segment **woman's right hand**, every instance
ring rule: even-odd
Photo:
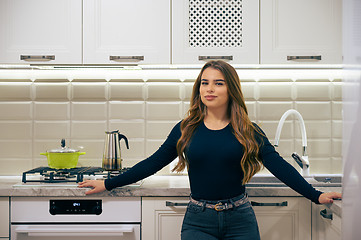
[[[86,192],[86,195],[88,195],[96,193],[103,192],[105,190],[106,190],[104,182],[104,180],[86,180],[84,181],[79,183],[78,186],[79,188],[86,187],[90,187],[93,189]]]

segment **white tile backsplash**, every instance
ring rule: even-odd
[[[327,174],[332,172],[333,174],[332,167],[332,163],[331,159],[327,158],[314,158],[312,162],[310,162],[310,174]]]
[[[126,161],[125,159],[143,159],[147,157],[147,155],[145,155],[145,140],[143,139],[128,139],[129,149],[127,148],[125,143],[123,139],[121,142],[121,149],[122,159]]]
[[[35,91],[35,98],[33,98],[37,101],[47,101],[51,100],[56,101],[54,100],[65,101],[69,101],[70,99],[70,93],[69,95],[70,89],[70,84],[69,82],[59,83],[46,83],[40,82],[42,83],[36,83],[35,81],[34,85]]]
[[[257,100],[256,97],[256,86],[255,82],[242,82],[241,80],[241,88],[245,101],[252,101]]]
[[[0,101],[29,101],[33,100],[33,98],[34,94],[32,90],[34,85],[30,82],[0,82]]]
[[[294,83],[292,82],[259,82],[258,85],[259,90],[258,91],[258,95],[257,100],[263,101],[267,100],[272,101],[290,101],[294,100],[294,91],[292,91]]]
[[[105,135],[105,131],[107,131],[107,121],[103,120],[105,121],[71,121],[71,138],[78,139],[104,139]]]
[[[75,101],[103,101],[108,100],[108,83],[104,82],[73,82],[72,85],[72,100]]]
[[[332,143],[331,139],[308,139],[307,142],[307,151],[309,156],[316,157],[325,157],[329,158],[332,157]],[[297,152],[302,153],[302,142],[301,137],[300,139],[296,139],[296,146]]]
[[[70,121],[36,121],[38,120],[34,121],[34,138],[37,139],[55,139],[70,138]]]
[[[33,103],[31,102],[0,102],[0,120],[31,120],[33,117],[33,107],[32,109]]]
[[[308,139],[330,138],[332,138],[331,124],[331,120],[317,120],[319,121],[313,120],[305,120],[305,125]],[[296,120],[295,129],[295,134],[296,138],[301,138],[301,132],[300,125],[298,120]]]
[[[329,82],[296,82],[296,87],[297,91],[296,92],[297,96],[296,100],[299,101],[308,101],[312,100],[317,101],[327,101],[331,100],[331,83]]]
[[[172,129],[178,122],[179,121],[147,121],[146,124],[146,138],[149,139],[166,139],[166,138]]]
[[[146,119],[153,120],[178,120],[182,119],[183,115],[182,106],[182,102],[147,102],[146,105]]]
[[[325,102],[318,101],[314,101],[310,102],[306,101],[302,102],[296,101],[295,104],[295,109],[300,112],[304,120],[319,120],[330,119],[331,117],[332,112],[331,103],[330,101],[323,101]]]
[[[65,73],[61,71],[50,71],[46,73],[47,79],[41,79],[45,70],[38,73],[35,69],[28,73],[30,79],[35,79],[34,82],[28,79],[25,70],[20,73],[12,72],[0,76],[0,174],[17,174],[34,167],[47,165],[46,157],[39,154],[60,146],[60,138],[65,138],[68,146],[87,153],[79,157],[79,166],[100,166],[103,152],[105,131],[118,130],[128,137],[130,149],[126,149],[125,142],[121,141],[123,165],[129,167],[154,153],[164,141],[174,125],[183,118],[188,110],[194,81],[200,71],[190,70],[164,70],[120,71],[98,72],[94,73],[72,71]],[[299,110],[305,121],[308,138],[308,153],[311,166],[311,173],[342,173],[342,82],[337,72],[309,70],[260,70],[237,70],[244,79],[241,84],[250,119],[259,124],[273,144],[278,122],[284,112],[291,108]],[[299,169],[290,155],[294,152],[302,153],[301,138],[298,122],[294,116],[288,116],[282,130],[278,151],[286,160]],[[169,174],[169,165],[161,170],[159,174]],[[13,79],[1,79],[1,77],[14,75]],[[21,166],[16,170],[14,163]],[[336,80],[327,78],[332,75]],[[67,75],[70,79],[63,79]],[[266,169],[261,173],[267,173]]]
[[[109,102],[109,119],[145,119],[145,102],[135,101],[117,102],[119,101],[113,101]]]
[[[109,82],[109,100],[114,101],[141,101],[145,100],[145,83],[143,82]]]
[[[332,82],[332,100],[337,101],[342,101],[342,82]]]
[[[193,89],[194,82],[184,82],[183,85],[184,85],[183,90],[184,88],[183,92],[184,90],[183,97],[184,95],[184,100],[189,101],[190,101]]]
[[[293,102],[289,101],[280,101],[276,102],[272,101],[261,101],[257,102],[257,112],[258,120],[268,120],[266,121],[273,120],[277,120],[279,121],[284,112],[285,112],[289,109],[293,108]]]
[[[37,120],[70,120],[70,102],[52,102],[46,101],[48,102],[34,102],[34,119]]]
[[[274,141],[274,140],[279,121],[261,121],[260,120],[259,125],[265,133],[273,145]],[[280,138],[281,140],[286,139],[293,139],[295,135],[294,132],[294,122],[290,116],[284,123],[282,127]]]
[[[33,122],[31,121],[20,121],[16,120],[18,121],[0,121],[0,139],[32,139],[32,126]]]
[[[342,139],[342,133],[343,129],[342,124],[342,120],[332,120],[332,136],[333,138],[337,138]]]
[[[86,153],[85,155],[81,155],[80,154],[79,159],[102,159],[103,154],[104,140],[89,140],[79,139],[75,139],[70,141],[69,145],[70,147]]]
[[[29,160],[29,158],[23,159],[14,158],[10,158],[5,156],[4,158],[0,159],[0,166],[2,166],[0,169],[0,175],[19,175],[19,174],[32,168],[33,166],[32,161]],[[40,165],[38,166],[44,166],[44,164]],[[0,149],[1,151],[1,146]]]
[[[107,113],[108,111],[107,102],[72,102],[71,107],[71,112],[72,120],[106,120],[108,115]]]
[[[109,122],[109,126],[108,130],[111,131],[116,130],[120,130],[120,132],[128,138],[129,135],[132,138],[145,138],[145,121],[143,120],[110,120]]]
[[[332,101],[332,119],[337,120],[342,120],[342,102],[338,102]]]
[[[20,139],[22,140],[0,140],[0,151],[1,155],[0,155],[2,160],[9,159],[17,159],[24,158],[31,159],[32,155],[32,140],[30,139],[25,139],[27,140]]]
[[[156,82],[151,82],[146,84],[146,99],[149,101],[179,101],[183,99],[181,91],[181,83],[176,83],[170,82],[172,83]]]
[[[333,157],[340,157],[341,159],[342,155],[342,139],[332,139],[332,152],[331,152]]]

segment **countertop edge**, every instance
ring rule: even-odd
[[[187,176],[174,177],[154,176],[145,180],[141,187],[127,186],[113,189],[113,190],[90,195],[92,197],[190,197],[190,190]],[[51,186],[47,187],[12,187],[18,183],[18,182],[10,180],[11,181],[6,181],[0,180],[0,197],[89,197],[85,194],[90,188],[66,187],[55,187]],[[301,195],[288,187],[247,187],[246,191],[249,197],[300,197]],[[342,217],[342,200],[336,200],[331,204],[323,204],[337,215],[337,216]],[[323,192],[329,192],[334,191],[339,192],[343,191],[341,187],[329,187],[325,188],[316,188]]]

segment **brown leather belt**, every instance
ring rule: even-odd
[[[203,206],[207,208],[213,209],[217,211],[221,211],[233,208],[233,207],[237,207],[247,202],[248,201],[248,197],[249,196],[245,195],[240,199],[238,200],[233,202],[229,201],[230,200],[224,202],[220,201],[218,203],[214,204],[208,203],[203,201],[199,201],[192,198],[190,198],[190,201],[195,204],[199,206]]]

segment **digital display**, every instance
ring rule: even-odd
[[[54,215],[61,214],[94,214],[98,215],[102,213],[102,200],[50,200],[49,203],[49,210],[50,214]]]

